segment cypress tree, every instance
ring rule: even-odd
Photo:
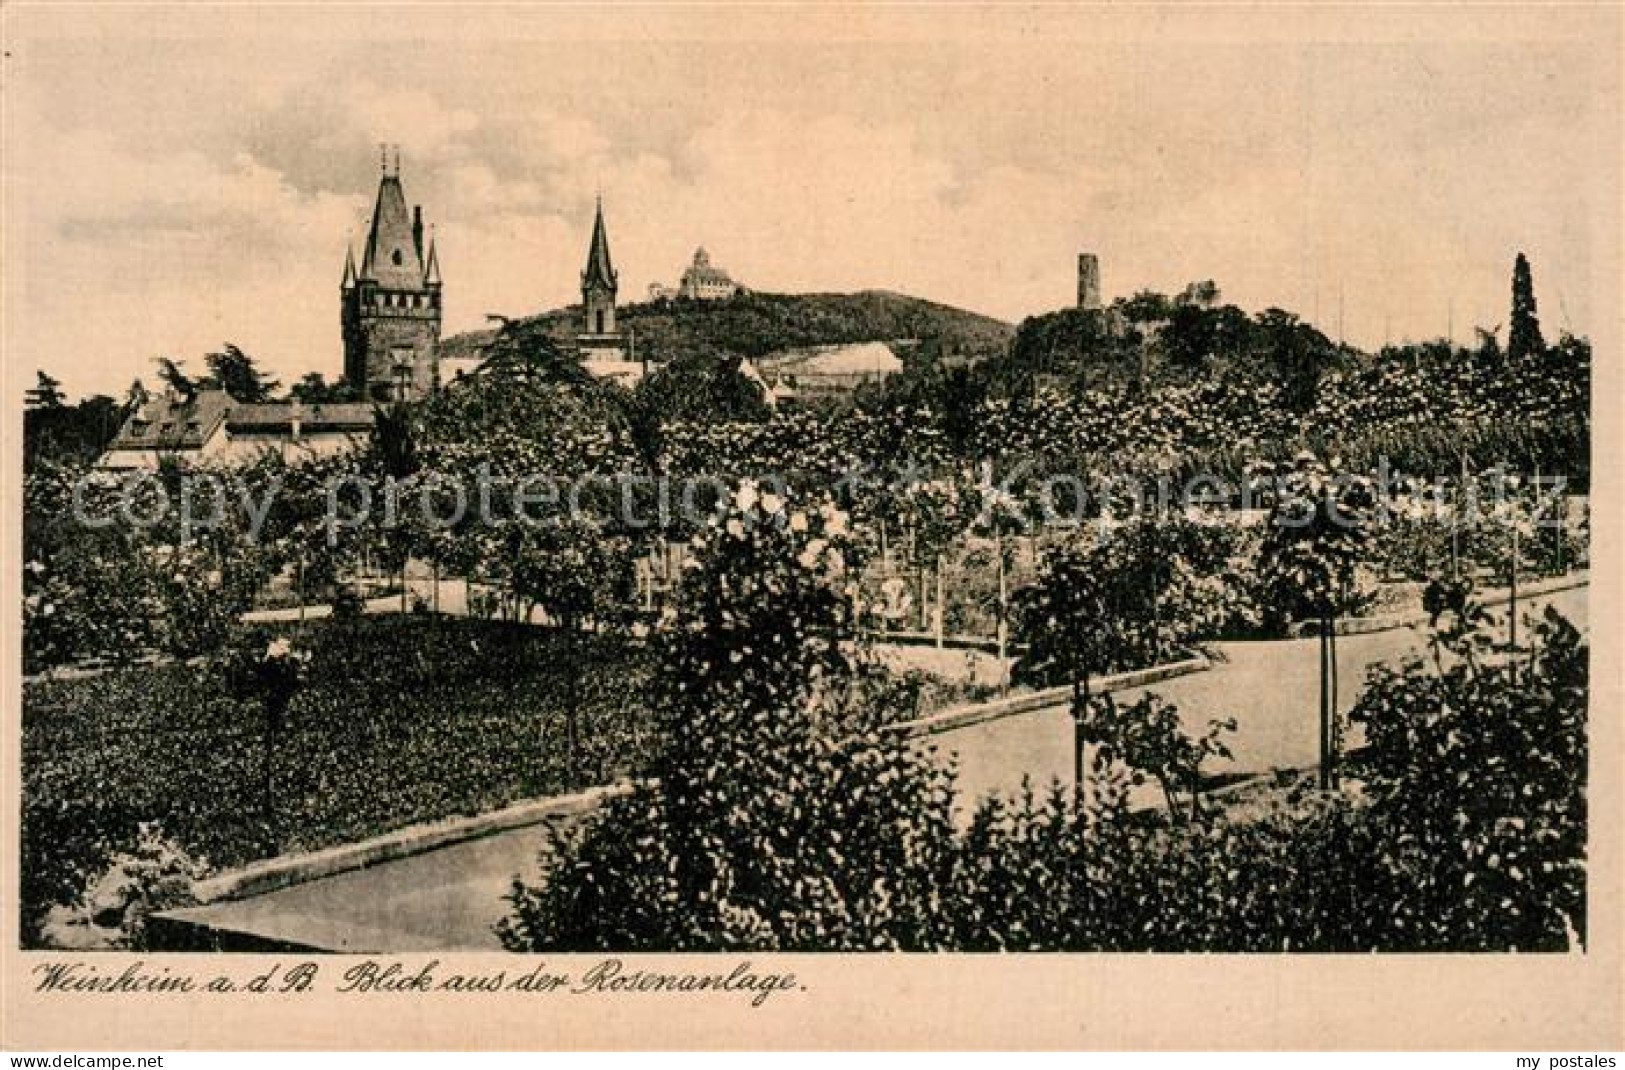
[[[1512,283],[1512,305],[1508,356],[1511,361],[1516,362],[1529,355],[1541,353],[1546,348],[1539,329],[1530,265],[1524,254],[1519,252],[1515,260]]]

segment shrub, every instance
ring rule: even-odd
[[[1437,659],[1397,669],[1379,668],[1351,716],[1366,729],[1367,747],[1361,763],[1371,801],[1367,817],[1382,835],[1385,850],[1371,862],[1402,891],[1393,904],[1388,946],[1421,950],[1476,949],[1560,950],[1585,937],[1586,734],[1587,648],[1572,625],[1549,607],[1535,631],[1536,654],[1526,660],[1488,656],[1489,637],[1481,631],[1440,632]]]
[[[565,681],[558,636],[546,629],[489,622],[395,615],[309,622],[296,634],[312,654],[308,682],[291,700],[273,763],[277,828],[264,827],[264,710],[231,700],[219,672],[178,664],[115,670],[79,679],[31,683],[23,691],[23,912],[35,925],[50,904],[70,901],[116,852],[126,849],[141,822],[157,822],[186,850],[230,867],[262,857],[274,831],[283,850],[314,849],[371,836],[411,823],[473,813],[565,790]],[[594,783],[644,770],[654,731],[645,711],[649,661],[644,650],[598,636],[584,637],[576,672],[582,724],[579,768]],[[252,630],[252,649],[262,650],[290,629],[271,626]]]
[[[1084,728],[1085,741],[1096,744],[1095,765],[1099,769],[1119,760],[1131,769],[1131,782],[1137,784],[1147,776],[1155,779],[1162,791],[1170,820],[1178,823],[1183,817],[1175,798],[1182,791],[1189,796],[1190,819],[1200,818],[1201,767],[1206,760],[1215,757],[1228,759],[1233,756],[1222,738],[1237,729],[1235,718],[1210,721],[1206,732],[1198,739],[1184,732],[1177,707],[1149,691],[1133,702],[1120,706],[1110,692],[1094,698]]]
[[[115,852],[136,838],[141,819],[133,807],[105,797],[105,793],[64,794],[33,783],[25,790],[20,829],[21,849],[20,924],[21,944],[26,947],[42,947],[48,911],[53,907],[79,904],[84,890],[96,875],[106,870]]]
[[[776,950],[922,948],[941,944],[942,919],[931,894],[952,872],[951,776],[883,727],[865,674],[855,676],[839,642],[848,620],[846,516],[830,506],[801,510],[745,484],[726,512],[697,540],[700,564],[685,580],[680,608],[664,633],[658,699],[665,746],[654,767],[660,781],[614,803],[576,835],[555,840],[551,871],[538,888],[515,883],[512,916],[498,930],[509,948],[771,949]]]
[[[48,946],[93,949],[147,950],[147,920],[153,913],[194,904],[193,883],[209,875],[208,862],[195,859],[153,824],[141,824],[131,847],[112,855],[106,868],[91,878],[71,905],[52,907],[40,934],[40,942]]]

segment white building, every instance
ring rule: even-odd
[[[734,296],[741,288],[724,269],[712,265],[707,251],[702,247],[696,250],[691,266],[684,272],[678,288],[679,295],[694,300],[716,300]]]
[[[804,347],[777,351],[755,359],[751,372],[769,393],[769,401],[774,404],[785,400],[835,396],[850,393],[865,383],[880,381],[902,370],[903,362],[895,351],[903,342],[871,342]]]

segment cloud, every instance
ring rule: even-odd
[[[437,156],[456,146],[459,140],[473,132],[480,122],[472,110],[446,106],[428,92],[418,89],[382,86],[371,80],[361,80],[335,98],[345,103],[341,113],[350,116],[355,131],[372,134],[378,141],[394,144],[412,144],[414,151]]]
[[[228,339],[259,355],[284,379],[339,368],[338,281],[346,236],[359,243],[376,184],[378,142],[400,142],[406,191],[435,229],[446,280],[447,332],[481,325],[486,313],[522,314],[575,301],[596,191],[602,188],[624,300],[640,298],[649,280],[673,282],[699,244],[749,286],[784,291],[891,288],[1015,319],[1071,302],[1077,251],[1099,252],[1108,296],[1211,277],[1247,308],[1278,304],[1331,321],[1342,290],[1348,336],[1361,343],[1439,332],[1453,307],[1457,330],[1502,319],[1512,252],[1531,252],[1543,314],[1585,330],[1601,251],[1593,220],[1617,207],[1617,161],[1599,167],[1599,146],[1614,145],[1603,81],[1565,45],[1499,45],[1372,43],[1336,52],[1317,46],[1144,40],[1081,49],[1067,38],[847,43],[617,39],[615,45],[472,30],[467,39],[379,45],[320,34],[278,47],[229,35],[183,43],[110,35],[40,50],[7,107],[7,350],[13,367],[50,366],[72,390],[119,389],[160,354],[195,357]],[[274,78],[239,73],[275,56]]]

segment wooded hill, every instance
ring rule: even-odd
[[[785,348],[873,341],[919,340],[919,353],[941,359],[972,362],[1003,354],[1015,332],[1011,325],[993,318],[918,298],[884,291],[866,291],[852,294],[795,294],[744,293],[729,299],[710,301],[678,300],[622,306],[617,312],[618,327],[635,335],[638,354],[662,363],[689,357],[726,355],[756,357]],[[581,325],[580,306],[570,306],[526,319],[541,326],[560,343],[572,345]],[[441,341],[442,359],[474,357],[495,339],[494,329],[460,334]]]

